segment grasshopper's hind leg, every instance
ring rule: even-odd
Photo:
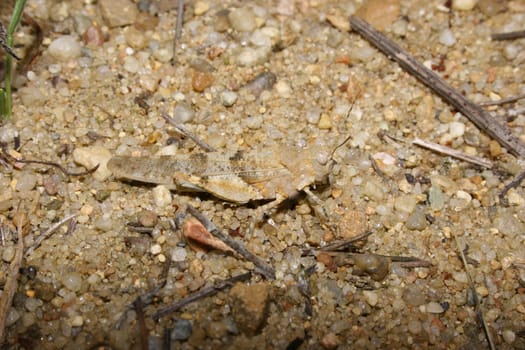
[[[275,226],[275,224],[272,219],[270,213],[278,207],[286,198],[286,197],[278,194],[274,200],[268,203],[258,207],[255,211],[255,214],[251,217],[250,222],[248,234],[251,236],[254,232],[256,224],[260,223],[264,221],[268,222],[270,225]]]

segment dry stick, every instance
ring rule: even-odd
[[[509,40],[523,38],[525,37],[525,30],[522,30],[518,31],[508,32],[498,33],[494,33],[491,35],[491,39],[496,41],[503,40]]]
[[[183,135],[188,137],[207,152],[214,152],[217,150],[211,146],[205,142],[206,141],[201,140],[194,135],[186,128],[182,125],[178,123],[166,113],[161,113],[161,117],[164,119],[177,129]]]
[[[520,184],[525,178],[525,171],[523,171],[514,178],[510,183],[506,185],[502,191],[500,193],[498,197],[499,197],[500,202],[504,203],[506,206],[507,202],[507,201],[505,197],[509,190],[516,187],[520,185]]]
[[[434,143],[415,138],[412,143],[421,147],[440,153],[478,165],[489,169],[493,167],[493,163],[489,160],[484,158],[470,155],[439,144]]]
[[[243,244],[237,241],[228,235],[222,232],[206,217],[191,206],[188,206],[187,211],[204,225],[207,230],[215,237],[219,239],[229,246],[246,259],[252,262],[258,268],[260,273],[264,275],[268,279],[275,279],[275,270],[269,264],[259,257],[249,251],[245,248]]]
[[[404,50],[381,33],[376,30],[369,24],[361,18],[351,15],[350,20],[351,27],[362,36],[388,56],[397,62],[401,67],[435,92],[444,100],[464,115],[480,129],[496,140],[512,154],[516,156],[525,157],[525,146],[515,137],[507,126],[498,122],[487,112],[477,105],[468,100],[457,90],[448,85],[441,77],[421,64]]]
[[[178,39],[179,41],[181,35],[183,18],[184,12],[184,1],[182,0],[177,0],[177,15],[176,24],[175,35],[173,45],[173,56],[171,61],[172,65],[175,65],[176,61],[176,51],[178,44]]]
[[[35,249],[37,249],[43,241],[53,234],[59,227],[66,223],[73,218],[79,215],[77,214],[71,214],[55,224],[55,225],[51,226],[45,233],[41,235],[37,238],[32,246],[27,249],[24,255],[27,257],[31,255]]]
[[[152,315],[152,319],[156,321],[162,317],[172,313],[189,304],[204,297],[216,294],[219,291],[231,287],[234,283],[248,280],[251,276],[251,271],[225,280],[218,281],[213,285],[202,289],[175,303],[167,307],[161,309],[156,312]]]
[[[141,349],[144,350],[148,350],[148,332],[149,334],[148,329],[146,325],[144,313],[143,304],[141,300],[141,298],[137,298],[134,302],[134,307],[136,311],[136,318],[137,318],[141,343]]]
[[[9,274],[4,287],[3,292],[0,298],[0,344],[3,344],[5,332],[5,327],[6,321],[12,301],[18,285],[17,281],[23,257],[24,248],[22,232],[22,225],[20,222],[17,226],[17,238],[18,240],[14,260],[10,263]]]
[[[501,105],[509,103],[512,103],[525,98],[525,93],[515,96],[513,96],[497,100],[491,101],[487,101],[479,103],[480,106],[486,106]]]
[[[480,301],[473,282],[469,269],[467,260],[464,253],[464,249],[460,245],[458,237],[454,233],[454,238],[456,242],[457,247],[463,263],[466,274],[468,278],[470,288],[473,294],[475,305],[475,310],[479,320],[481,323],[486,337],[489,344],[489,348],[492,350],[496,349],[493,339],[487,324],[486,323],[484,317],[483,312]]]

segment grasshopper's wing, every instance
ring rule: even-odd
[[[252,186],[247,183],[241,178],[233,174],[198,177],[198,176],[188,175],[184,173],[176,173],[173,178],[176,185],[179,190],[195,191],[206,192],[211,194],[218,198],[231,202],[239,204],[243,204],[253,200],[259,200],[264,198],[255,187]]]
[[[114,156],[107,164],[108,168],[116,178],[155,184],[164,185],[170,189],[177,189],[173,182],[173,169],[168,157],[157,158],[141,157],[119,156]]]

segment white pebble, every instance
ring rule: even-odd
[[[15,189],[20,192],[24,192],[32,190],[36,185],[37,180],[36,176],[30,173],[26,173],[24,172],[17,180],[16,186]]]
[[[197,16],[203,15],[205,13],[209,10],[210,6],[207,2],[202,1],[198,1],[195,3],[194,10],[194,14]]]
[[[460,122],[451,122],[449,125],[449,133],[450,137],[455,138],[457,138],[463,136],[465,131],[465,124],[464,124]]]
[[[97,169],[93,174],[94,178],[99,181],[104,181],[111,175],[111,171],[107,167],[107,163],[112,156],[109,150],[103,147],[99,146],[93,146],[80,148],[75,149],[73,153],[73,158],[75,162],[83,166],[88,170],[93,168],[97,165],[99,165]]]
[[[378,301],[378,296],[376,292],[374,291],[363,291],[363,295],[367,303],[372,307],[376,305]]]
[[[429,302],[426,306],[426,310],[428,313],[439,314],[444,312],[445,311],[443,307],[437,302]]]
[[[472,10],[475,6],[477,2],[477,0],[453,0],[452,3],[452,8],[456,10],[461,10],[465,11]]]
[[[261,30],[258,30],[254,31],[250,38],[250,42],[254,44],[256,46],[271,46],[271,39],[266,33]]]
[[[447,46],[451,46],[455,44],[456,43],[456,39],[454,33],[449,29],[445,29],[440,33],[439,38],[439,42],[444,45]]]
[[[56,39],[49,45],[48,50],[51,55],[55,58],[59,60],[65,61],[70,59],[79,57],[81,53],[81,46],[79,42],[72,36],[66,35]]]
[[[8,246],[6,247],[5,247],[2,253],[2,259],[3,261],[8,263],[12,261],[14,257],[15,253],[15,250],[13,246]]]
[[[280,97],[287,98],[291,97],[292,93],[291,87],[290,86],[287,82],[280,80],[276,83],[275,88]]]
[[[171,194],[169,190],[166,186],[162,185],[159,185],[154,188],[152,194],[153,192],[153,198],[154,202],[157,207],[162,208],[167,206],[172,203],[171,202]]]
[[[465,202],[470,202],[472,200],[472,196],[467,192],[460,190],[459,189],[456,193],[457,198],[460,199],[467,201]]]
[[[187,252],[185,248],[179,247],[177,247],[173,249],[172,254],[172,261],[179,262],[186,260],[187,256]]]
[[[232,91],[228,90],[221,92],[220,98],[222,103],[225,107],[229,107],[233,106],[236,102],[238,97],[236,93]]]
[[[83,324],[83,317],[79,315],[77,315],[73,317],[70,322],[72,327],[81,327]]]
[[[159,244],[153,244],[150,248],[150,250],[151,254],[156,255],[160,254],[162,250],[161,245]]]
[[[503,339],[504,339],[506,343],[510,344],[514,342],[516,338],[516,334],[512,330],[508,330],[508,329],[502,332]]]
[[[520,47],[517,45],[513,43],[509,44],[504,47],[503,53],[506,59],[511,60],[515,59],[519,53],[520,51]]]
[[[248,9],[242,8],[232,10],[228,15],[228,18],[230,22],[233,29],[242,32],[250,32],[254,30],[257,26],[255,17],[252,12]]]
[[[173,118],[179,123],[185,123],[189,122],[194,118],[195,114],[193,110],[188,104],[184,103],[178,103],[174,110],[174,114]]]
[[[82,282],[82,279],[80,274],[75,272],[70,272],[72,273],[67,273],[61,276],[61,280],[65,287],[71,291],[75,292],[80,290]]]
[[[135,73],[140,69],[140,65],[138,61],[135,57],[131,56],[126,56],[124,59],[124,69],[129,72],[131,73]]]

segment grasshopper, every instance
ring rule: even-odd
[[[307,148],[277,147],[259,151],[241,151],[233,153],[210,152],[176,156],[146,157],[114,156],[108,163],[108,167],[115,177],[121,179],[163,185],[172,190],[181,191],[206,192],[220,199],[237,204],[243,204],[253,201],[271,200],[274,206],[302,191],[308,191],[308,187],[316,184],[325,182],[332,169],[334,162],[332,156],[335,151],[328,152],[326,146],[313,145]]]

